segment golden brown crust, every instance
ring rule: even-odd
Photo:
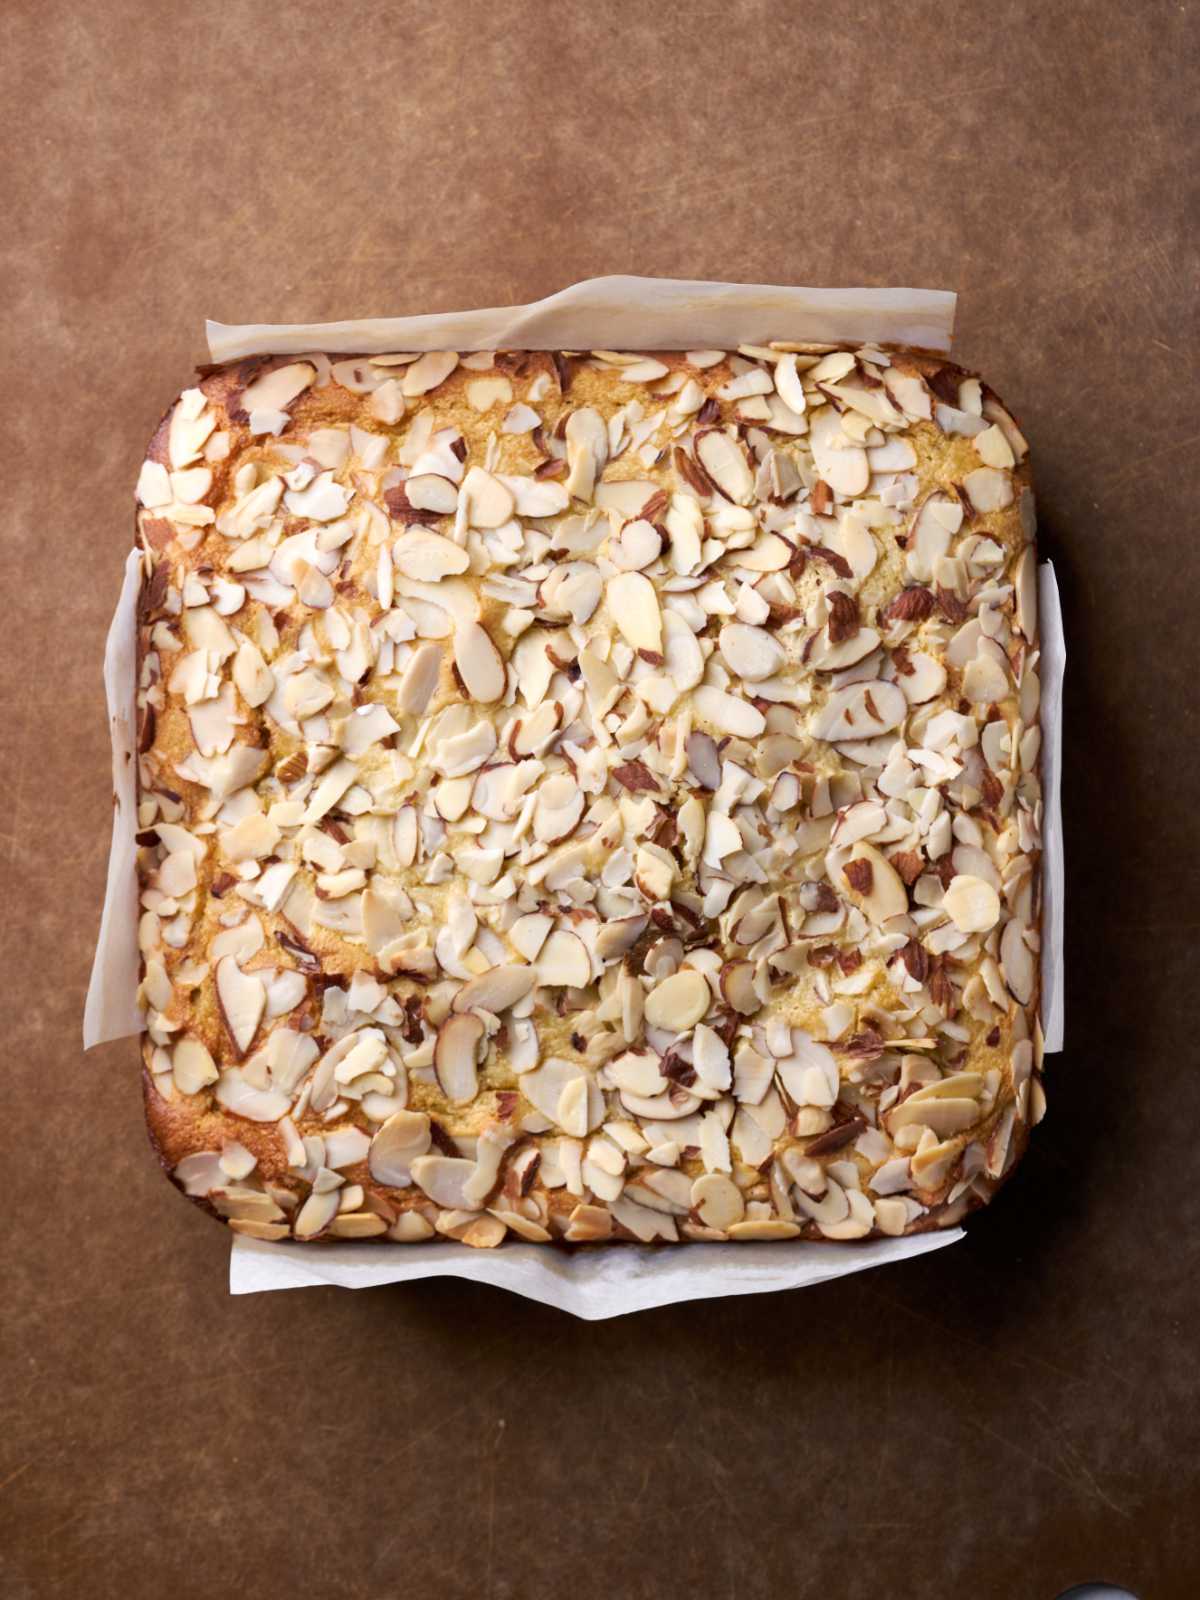
[[[159,423],[139,481],[139,539],[147,558],[139,630],[140,804],[147,1124],[163,1165],[186,1191],[254,1237],[532,1239],[858,1238],[941,1227],[989,1197],[1020,1157],[1041,1104],[1037,1046],[1040,817],[1032,500],[1025,443],[1011,415],[973,375],[929,352],[776,348],[736,352],[259,359],[206,370]]]

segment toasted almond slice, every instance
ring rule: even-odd
[[[312,1239],[327,1229],[339,1211],[339,1190],[334,1188],[321,1192],[313,1191],[301,1207],[293,1222],[293,1235],[299,1239]]]
[[[876,680],[852,684],[830,695],[825,705],[809,717],[809,732],[812,737],[829,741],[862,740],[870,739],[902,724],[908,711],[907,701],[902,691],[896,684]]]
[[[645,1000],[645,1019],[650,1025],[678,1033],[691,1029],[708,1011],[712,998],[708,983],[703,974],[691,968],[684,968],[656,985]]]
[[[754,478],[741,446],[721,429],[708,429],[697,434],[694,445],[696,456],[712,481],[726,498],[739,505],[750,505],[754,495]]]
[[[662,616],[655,587],[642,572],[622,572],[607,581],[606,600],[610,614],[624,637],[635,650],[646,650],[656,656],[662,653]]]
[[[863,494],[870,482],[870,466],[865,448],[844,442],[842,419],[832,406],[822,406],[811,414],[809,437],[816,469],[822,481],[837,493],[847,498]]]
[[[207,1085],[217,1081],[219,1074],[210,1052],[201,1040],[189,1036],[177,1041],[172,1052],[172,1066],[175,1085],[181,1094],[193,1095]]]
[[[932,420],[932,395],[920,377],[901,373],[893,366],[884,371],[883,382],[892,398],[910,420]]]
[[[316,374],[315,368],[307,363],[293,363],[279,367],[256,379],[243,390],[239,398],[240,406],[247,414],[257,411],[284,411],[314,381]]]
[[[534,962],[553,927],[553,919],[545,913],[530,913],[519,918],[508,931],[509,941],[527,961]]]
[[[341,1238],[358,1239],[379,1236],[387,1232],[388,1224],[384,1217],[368,1211],[344,1212],[335,1217],[330,1225],[330,1235]]]
[[[575,779],[570,774],[561,774],[545,780],[539,789],[534,817],[534,835],[542,843],[555,843],[567,837],[579,823],[584,811],[584,796]]]
[[[595,408],[583,406],[570,413],[565,428],[567,449],[568,471],[565,487],[569,496],[589,503],[592,499],[596,481],[605,464],[608,454],[608,430],[604,420]]]
[[[253,973],[243,973],[232,956],[227,956],[218,962],[216,973],[216,993],[223,1022],[239,1059],[245,1057],[256,1034],[266,1004],[266,992],[262,980]]]
[[[721,968],[719,987],[726,1002],[741,1015],[749,1015],[759,1010],[763,1002],[759,996],[755,984],[755,965],[749,961],[726,962]]]
[[[504,661],[486,629],[477,621],[456,628],[454,636],[454,656],[456,666],[469,695],[476,702],[486,704],[500,700],[504,695],[507,677]]]
[[[781,400],[794,414],[801,415],[806,411],[806,397],[799,373],[795,353],[785,353],[776,362],[774,370],[775,388]]]
[[[469,1012],[451,1014],[440,1026],[434,1051],[434,1068],[440,1085],[448,1101],[453,1105],[467,1104],[476,1096],[478,1081],[476,1066],[478,1047],[484,1035],[484,1024],[478,1016]]]
[[[742,1242],[763,1241],[794,1238],[801,1234],[802,1228],[795,1223],[777,1219],[764,1219],[756,1218],[733,1223],[726,1230],[730,1238]]]
[[[664,670],[679,692],[685,692],[699,684],[704,673],[704,656],[695,634],[685,619],[674,611],[668,610],[662,613],[664,633]]]
[[[935,491],[926,497],[917,511],[908,539],[906,565],[909,575],[921,583],[930,582],[938,561],[948,553],[952,537],[961,526],[963,514],[962,504],[944,491]]]
[[[454,998],[452,1009],[456,1012],[478,1009],[498,1015],[520,1001],[533,986],[536,976],[533,967],[510,964],[501,964],[466,982]]]
[[[1038,606],[1036,552],[1034,546],[1028,546],[1022,553],[1018,561],[1014,578],[1017,626],[1026,640],[1032,642],[1037,632]]]
[[[480,1210],[482,1204],[469,1202],[464,1192],[465,1187],[475,1170],[475,1163],[467,1159],[430,1154],[417,1157],[411,1164],[412,1179],[429,1197],[442,1206],[465,1210]]]
[[[648,1051],[627,1051],[617,1056],[607,1064],[606,1071],[608,1077],[619,1090],[641,1097],[649,1098],[668,1091],[668,1081],[661,1071],[660,1057]]]
[[[613,1216],[604,1206],[580,1203],[572,1210],[564,1237],[569,1242],[593,1242],[611,1237],[613,1226]]]
[[[721,655],[732,672],[741,679],[753,682],[769,677],[781,668],[785,659],[785,652],[777,640],[765,629],[738,622],[726,623],[719,634],[719,648]]]
[[[973,437],[974,446],[981,459],[986,465],[999,469],[1012,468],[1015,464],[1015,456],[1005,432],[998,424],[994,424]]]
[[[967,473],[963,479],[963,486],[975,510],[984,514],[1006,508],[1014,500],[1011,473],[992,466],[984,466]]]
[[[275,687],[275,678],[256,645],[248,639],[243,639],[234,658],[232,673],[235,685],[249,706],[255,708],[264,704],[270,697]]]
[[[538,981],[543,984],[579,988],[586,987],[591,980],[591,965],[586,948],[579,936],[567,929],[559,928],[550,934],[541,949],[536,964]]]
[[[584,1138],[589,1130],[589,1080],[581,1074],[567,1083],[562,1090],[558,1103],[555,1120],[565,1133],[574,1137]]]
[[[469,524],[473,527],[487,530],[499,527],[512,518],[517,506],[512,491],[496,477],[479,467],[472,467],[465,477],[462,492],[465,497]]]
[[[405,368],[402,381],[403,394],[408,398],[425,394],[436,388],[453,372],[459,361],[458,353],[441,351],[423,354]]]
[[[500,481],[513,493],[516,515],[535,519],[558,515],[568,509],[569,497],[564,484],[548,479],[541,480],[521,475],[503,475]]]
[[[1028,1004],[1032,997],[1036,979],[1036,965],[1034,957],[1025,940],[1026,924],[1017,918],[1012,918],[1005,924],[1000,943],[1000,964],[1005,981],[1014,998],[1022,1005]]]
[[[707,1173],[696,1179],[691,1188],[690,1201],[691,1206],[707,1226],[724,1231],[744,1217],[745,1203],[741,1191],[730,1178],[718,1173]]]
[[[468,402],[474,410],[483,414],[497,405],[510,405],[513,398],[513,391],[511,383],[506,377],[500,376],[474,379],[466,385],[466,393]]]
[[[707,724],[720,735],[751,739],[757,738],[766,728],[765,716],[747,701],[709,685],[702,685],[693,691],[693,707],[697,720]]]
[[[231,1230],[244,1236],[272,1242],[287,1238],[290,1230],[285,1222],[267,1222],[248,1217],[230,1217],[227,1224]]]
[[[539,586],[539,602],[552,617],[569,617],[573,622],[581,624],[589,620],[594,613],[604,592],[604,583],[598,568],[590,562],[570,562],[553,568]]]
[[[442,659],[442,648],[437,642],[429,641],[416,646],[403,671],[397,696],[398,709],[416,716],[423,713],[439,682]]]
[[[648,566],[658,558],[662,548],[662,540],[653,524],[643,519],[636,519],[626,523],[615,538],[611,538],[607,544],[607,554],[612,563],[621,570],[639,570]]]
[[[664,363],[653,358],[643,357],[626,364],[619,375],[622,381],[647,383],[654,382],[666,376],[669,369]]]
[[[431,1142],[430,1119],[425,1113],[404,1110],[395,1113],[382,1124],[373,1138],[368,1158],[368,1170],[377,1183],[393,1187],[407,1187],[411,1182],[411,1162],[429,1150]]]
[[[417,582],[435,583],[448,576],[459,574],[466,571],[469,563],[467,552],[451,540],[422,527],[414,527],[396,540],[393,549],[394,569],[404,577]]]
[[[1006,671],[997,658],[998,651],[994,655],[990,649],[982,649],[968,664],[963,675],[963,692],[968,700],[977,705],[993,704],[1004,700],[1010,692],[1010,682]]]
[[[853,847],[849,858],[842,868],[843,885],[851,897],[874,923],[879,924],[908,912],[908,893],[902,880],[896,870],[877,848],[861,839]]]
[[[650,500],[658,491],[659,485],[653,481],[644,479],[625,479],[611,482],[602,482],[595,487],[594,505],[601,510],[619,512],[624,518],[636,518]]]
[[[907,656],[907,663],[910,670],[896,680],[910,704],[923,704],[944,691],[947,679],[945,667],[935,656],[923,651],[915,651]]]
[[[423,473],[412,476],[405,481],[404,488],[409,504],[415,510],[428,511],[438,515],[452,515],[457,507],[459,492],[455,484],[449,479],[434,473]]]
[[[635,944],[645,930],[648,920],[643,914],[608,921],[600,930],[596,939],[596,953],[603,961],[610,961],[626,954]]]

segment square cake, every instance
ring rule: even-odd
[[[1026,442],[1012,414],[981,379],[928,351],[773,344],[730,351],[444,352],[258,358],[203,371],[160,422],[139,477],[139,874],[145,1100],[151,1137],[173,1182],[238,1232],[258,1239],[584,1243],[868,1238],[944,1227],[990,1197],[1012,1169],[1041,1113],[1039,677],[1033,502]]]

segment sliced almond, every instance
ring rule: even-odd
[[[844,434],[842,419],[832,406],[822,406],[811,414],[809,436],[814,464],[821,480],[842,497],[850,498],[864,493],[870,482],[870,469],[866,450],[853,444]]]
[[[405,368],[401,383],[404,396],[415,397],[428,393],[439,386],[453,372],[459,361],[458,353],[442,351],[425,353]]]
[[[248,385],[239,396],[240,406],[247,414],[259,411],[283,411],[315,380],[316,369],[307,363],[293,363],[276,368]]]
[[[422,715],[439,683],[442,661],[442,647],[434,642],[427,642],[416,646],[402,672],[396,699],[400,711],[415,715]]]
[[[880,924],[908,912],[908,892],[899,873],[876,847],[863,840],[853,846],[849,858],[842,868],[843,886],[850,897],[874,923]]]
[[[465,498],[469,525],[483,529],[498,528],[511,519],[516,509],[516,503],[512,490],[490,473],[478,467],[471,467],[463,481],[462,494]]]
[[[585,987],[591,980],[591,963],[585,946],[578,935],[566,929],[557,929],[549,935],[541,949],[536,964],[538,982],[548,985],[579,988]]]
[[[326,1230],[339,1211],[339,1193],[336,1188],[320,1192],[311,1193],[300,1208],[293,1222],[293,1233],[296,1238],[305,1240],[314,1238]]]
[[[751,1015],[760,1009],[763,1003],[755,985],[755,967],[753,962],[747,961],[726,962],[721,968],[719,986],[723,997],[730,1006],[741,1015]]]
[[[1017,626],[1026,640],[1032,643],[1037,634],[1038,616],[1037,569],[1036,549],[1029,545],[1022,553],[1018,561],[1014,578]]]
[[[501,964],[465,983],[454,998],[453,1011],[460,1012],[475,1009],[498,1015],[513,1006],[527,994],[533,986],[536,975],[533,967]]]
[[[223,1022],[239,1059],[245,1057],[256,1034],[265,1008],[266,992],[262,980],[253,973],[243,973],[233,957],[227,956],[218,962],[216,972],[216,993]]]
[[[708,1173],[696,1179],[691,1188],[690,1203],[700,1218],[707,1226],[723,1231],[743,1219],[745,1212],[745,1202],[741,1192],[731,1178],[715,1173]]]
[[[991,466],[984,466],[967,473],[963,480],[963,486],[975,510],[980,513],[988,513],[1004,509],[1012,503],[1014,497],[1011,473]]]
[[[470,564],[466,551],[452,541],[425,528],[413,527],[394,543],[392,553],[395,570],[404,577],[418,582],[435,583],[446,577],[465,572]]]
[[[210,1052],[201,1040],[194,1038],[182,1038],[175,1044],[172,1054],[172,1066],[175,1085],[181,1094],[190,1095],[197,1093],[206,1086],[217,1081],[219,1074]]]
[[[584,797],[575,779],[569,775],[565,774],[545,780],[539,789],[534,818],[534,835],[542,843],[557,843],[572,833],[582,817],[584,809]]]
[[[606,600],[609,612],[623,636],[635,650],[645,650],[656,656],[662,653],[662,615],[656,590],[652,582],[641,572],[632,571],[619,573],[607,581]]]
[[[785,405],[794,413],[801,415],[806,411],[806,398],[802,381],[799,375],[796,355],[792,353],[784,353],[774,365],[774,382],[777,393]]]
[[[697,433],[694,445],[696,456],[712,481],[725,497],[737,505],[748,505],[754,496],[754,478],[741,446],[728,434],[716,428]]]
[[[239,692],[250,707],[255,708],[263,704],[270,698],[275,686],[274,674],[266,664],[259,649],[249,639],[243,639],[235,656],[232,671],[234,682]]]
[[[779,671],[785,661],[785,652],[775,637],[762,628],[738,622],[725,624],[719,635],[719,649],[722,657],[735,675],[746,681],[760,681]]]
[[[1036,965],[1033,955],[1025,941],[1026,925],[1017,918],[1012,918],[1005,924],[1000,943],[1000,964],[1005,981],[1010,991],[1019,1004],[1027,1005],[1032,998],[1036,980]]]
[[[430,1154],[417,1157],[411,1164],[412,1180],[437,1204],[455,1209],[470,1210],[481,1210],[481,1203],[470,1203],[466,1197],[465,1188],[475,1169],[475,1162],[461,1158]]]
[[[693,692],[693,705],[696,719],[707,724],[720,735],[748,739],[757,738],[766,728],[766,719],[761,711],[744,699],[707,685],[702,685]]]
[[[513,391],[511,383],[505,376],[496,376],[472,380],[466,386],[467,401],[475,411],[483,413],[498,405],[510,405],[513,398]]]
[[[952,537],[961,526],[963,515],[962,504],[946,492],[937,491],[927,496],[918,510],[909,534],[906,550],[906,565],[909,576],[922,583],[931,581],[937,562],[948,553]]]
[[[455,484],[445,477],[432,473],[416,474],[405,481],[404,490],[409,504],[414,510],[425,511],[441,516],[452,515],[457,508],[459,492]]]
[[[897,684],[876,680],[870,682],[853,684],[830,695],[824,707],[812,714],[809,721],[809,732],[812,737],[829,741],[862,740],[870,739],[901,725],[907,713],[907,700]]]
[[[393,1187],[407,1187],[411,1182],[411,1163],[427,1152],[431,1145],[430,1118],[424,1113],[404,1110],[397,1112],[386,1119],[374,1136],[368,1156],[368,1168],[373,1179],[380,1184]]]
[[[507,677],[504,661],[483,624],[474,622],[456,628],[454,636],[454,656],[456,666],[469,695],[477,703],[486,704],[500,700],[505,692]]]
[[[474,1099],[478,1087],[477,1060],[478,1047],[484,1036],[484,1023],[472,1012],[452,1013],[440,1027],[434,1051],[434,1068],[440,1085],[448,1101],[454,1105],[464,1105]]]
[[[690,968],[684,968],[656,985],[646,998],[645,1017],[649,1025],[677,1033],[687,1031],[703,1018],[711,1003],[711,993],[707,981],[701,973]]]
[[[649,566],[658,558],[662,548],[662,539],[653,524],[643,519],[635,519],[624,524],[617,536],[609,540],[607,546],[608,557],[617,568],[627,571],[639,570]]]

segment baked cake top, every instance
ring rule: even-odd
[[[250,1235],[551,1240],[859,1237],[919,1230],[956,1219],[1005,1176],[1035,1120],[1041,822],[1034,527],[1025,438],[987,385],[938,355],[779,344],[736,351],[422,354],[257,359],[206,371],[163,418],[137,483],[139,539],[146,556],[140,635],[139,859],[148,1116],[163,1159],[179,1184]]]

